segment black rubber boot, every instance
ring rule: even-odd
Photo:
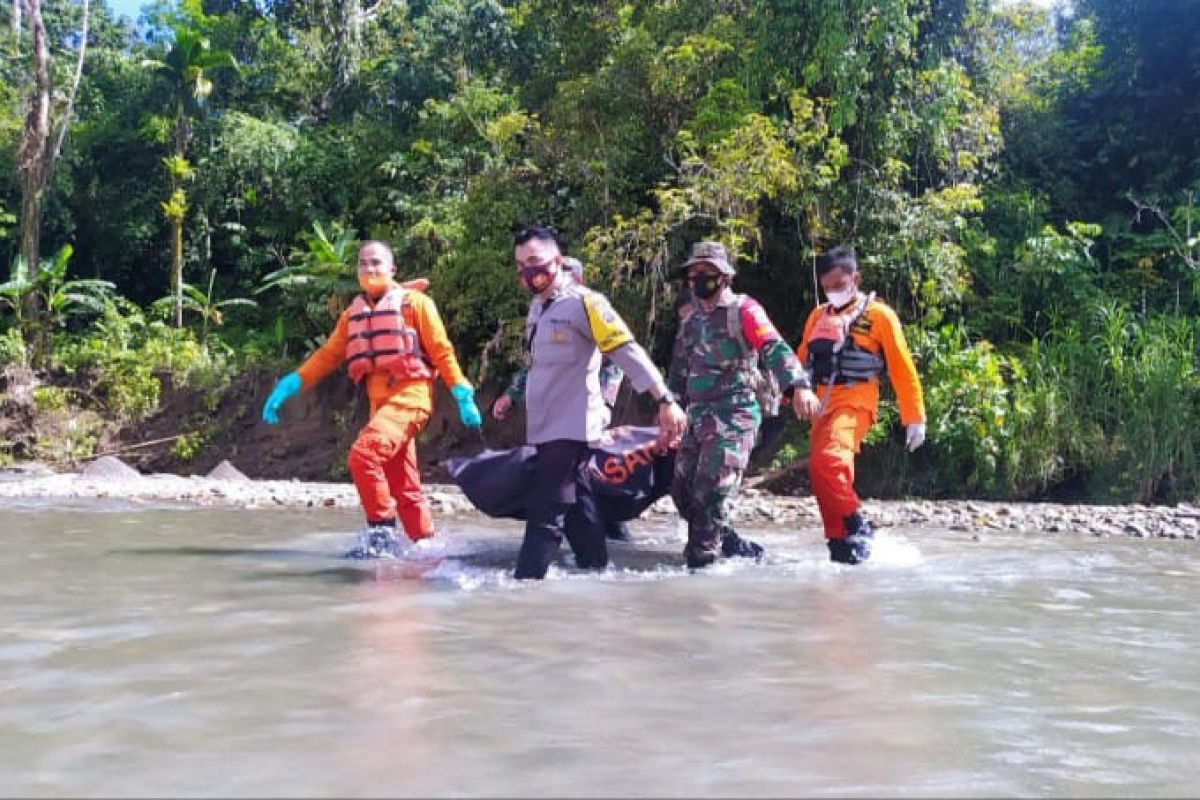
[[[744,538],[732,530],[728,530],[721,536],[721,552],[724,557],[737,557],[761,560],[765,553],[764,548],[754,541]]]
[[[697,544],[690,543],[684,547],[684,554],[688,568],[693,570],[702,569],[712,564],[717,560],[718,554],[716,550],[707,548]]]
[[[606,520],[604,523],[606,537],[612,541],[628,542],[632,540],[627,523],[623,521]]]
[[[854,565],[867,561],[871,554],[871,542],[874,535],[874,529],[869,521],[857,511],[844,518],[847,533],[844,539],[828,539],[827,544],[832,562]]]

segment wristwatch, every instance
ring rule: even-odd
[[[676,403],[677,399],[671,391],[667,390],[661,395],[660,395],[656,402],[660,405],[666,405]]]

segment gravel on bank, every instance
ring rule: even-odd
[[[206,476],[144,475],[113,458],[76,473],[56,473],[34,464],[0,471],[0,507],[22,500],[55,501],[117,500],[150,504],[171,504],[200,507],[287,508],[358,508],[358,497],[352,484],[248,479],[225,461]],[[865,500],[865,511],[879,527],[926,527],[971,532],[1053,533],[1195,540],[1200,537],[1200,506],[1189,504],[1166,506],[1017,503],[968,500]],[[821,528],[815,502],[810,496],[796,497],[774,495],[748,488],[737,499],[732,510],[733,520],[751,526],[791,526],[807,530]],[[479,515],[456,485],[427,484],[424,490],[436,515]],[[663,497],[646,512],[644,518],[666,518],[676,513],[672,500]]]

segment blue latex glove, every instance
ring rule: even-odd
[[[263,420],[269,424],[279,424],[278,411],[287,400],[302,390],[302,381],[298,373],[293,371],[281,379],[276,385],[265,403],[262,414]]]
[[[461,421],[468,428],[479,428],[482,424],[482,418],[479,410],[474,401],[474,390],[469,384],[460,384],[453,386],[450,390],[457,404]]]

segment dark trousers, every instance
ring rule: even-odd
[[[597,510],[589,479],[582,467],[589,453],[587,443],[567,440],[557,440],[538,445],[531,491],[527,499],[525,531],[514,574],[516,579],[542,579],[557,554],[564,532],[574,553],[577,566],[585,569],[606,567],[608,563],[607,546],[603,525]]]

